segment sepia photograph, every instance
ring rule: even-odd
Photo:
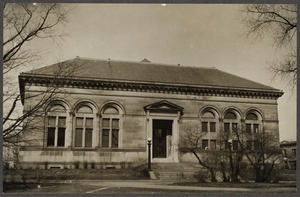
[[[100,194],[137,195],[178,194],[235,194],[239,193],[262,194],[266,193],[297,194],[297,4],[288,3],[282,4],[223,4],[143,3],[74,3],[12,2],[2,3],[3,31],[3,108],[2,145],[3,159],[2,184],[3,194],[72,194],[77,195]]]

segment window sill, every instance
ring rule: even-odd
[[[93,147],[72,147],[71,150],[74,151],[94,151],[98,149],[94,147]]]
[[[55,151],[64,150],[68,150],[71,148],[67,147],[45,147],[42,149],[46,151],[51,150]]]

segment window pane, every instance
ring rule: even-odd
[[[237,131],[238,129],[238,124],[236,123],[232,123],[232,131]]]
[[[58,126],[63,127],[65,127],[66,123],[66,117],[59,117],[58,122]]]
[[[65,107],[63,105],[57,104],[52,106],[51,107],[49,110],[49,112],[65,112]]]
[[[230,132],[230,123],[224,123],[224,132]]]
[[[93,118],[86,118],[86,127],[94,128],[93,127]]]
[[[92,131],[94,130],[90,129],[86,129],[85,132],[85,147],[92,147],[92,134],[93,132]]]
[[[119,128],[119,119],[112,119],[112,128]]]
[[[107,129],[103,129],[102,132],[102,147],[109,147],[109,130]]]
[[[215,118],[214,114],[211,112],[205,112],[202,117],[207,118]]]
[[[83,127],[83,118],[78,118],[77,116],[76,121],[76,127]]]
[[[202,149],[207,149],[208,147],[208,140],[204,140],[206,139],[202,140]]]
[[[259,124],[253,124],[254,133],[258,133],[259,131]]]
[[[77,113],[93,113],[93,110],[88,106],[81,106],[77,111]]]
[[[83,130],[84,129],[76,128],[75,139],[75,147],[82,147],[82,136]]]
[[[215,150],[216,148],[216,140],[210,140],[210,149]]]
[[[115,114],[115,115],[119,114],[118,110],[116,108],[112,107],[109,107],[104,110],[104,114]]]
[[[225,150],[229,150],[229,142],[226,140],[224,144],[225,148]]]
[[[210,132],[216,132],[216,123],[214,122],[210,122]]]
[[[236,119],[236,115],[234,114],[235,113],[230,112],[226,113],[226,114],[224,118],[225,119]]]
[[[251,113],[247,115],[246,118],[248,120],[258,120],[258,117],[253,113]]]
[[[260,142],[257,140],[255,140],[254,143],[254,149],[256,150],[260,150]]]
[[[54,146],[55,134],[55,128],[50,127],[48,128],[47,139],[47,146]]]
[[[54,126],[55,128],[56,122],[56,117],[52,116],[50,117],[48,117],[48,126]]]
[[[109,127],[110,126],[109,123],[110,119],[104,118],[102,121],[102,127]]]
[[[112,132],[112,147],[118,147],[119,132],[119,130],[117,129],[113,129]]]
[[[251,133],[251,124],[246,124],[246,133]]]
[[[233,149],[234,150],[238,150],[238,140],[233,140],[233,145],[232,143]]]
[[[248,150],[252,150],[252,141],[247,141],[246,144],[246,149]]]
[[[207,132],[208,130],[208,122],[202,122],[202,132]]]
[[[58,128],[58,140],[57,138],[58,142],[57,140],[57,146],[64,147],[65,143],[65,128]]]

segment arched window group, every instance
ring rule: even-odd
[[[50,104],[46,113],[46,129],[45,142],[47,147],[64,147],[71,146],[75,148],[91,148],[95,147],[110,148],[120,148],[121,144],[120,135],[121,137],[122,120],[121,116],[123,113],[123,108],[114,102],[108,102],[102,107],[99,114],[95,104],[85,101],[75,104],[74,110],[70,110],[69,105],[62,101],[57,101]],[[67,135],[72,139],[67,140]],[[69,129],[69,134],[67,133],[67,129]]]
[[[244,116],[242,116],[240,111],[234,108],[226,109],[224,113],[220,117],[218,110],[214,107],[208,106],[210,107],[206,107],[200,111],[201,131],[203,135],[202,138],[202,149],[208,149],[212,150],[219,149],[223,149],[228,150],[230,146],[234,150],[239,150],[239,142],[236,136],[239,135],[246,135],[245,139],[246,146],[248,150],[259,150],[259,141],[255,139],[254,135],[262,130],[262,117],[261,113],[254,109],[248,110],[244,113]]]

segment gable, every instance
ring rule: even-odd
[[[164,100],[145,106],[144,109],[146,111],[162,113],[179,113],[177,112],[183,113],[183,107],[177,105],[168,101]]]

